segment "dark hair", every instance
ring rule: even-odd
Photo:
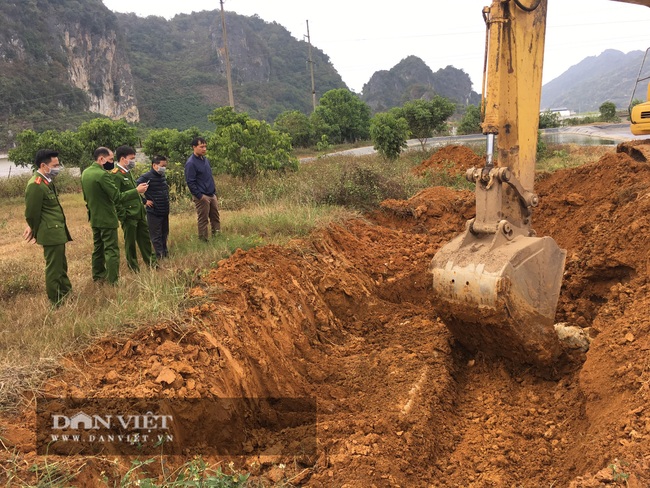
[[[153,157],[151,161],[152,161],[152,165],[154,164],[158,164],[163,161],[167,161],[167,157],[166,157],[162,155],[157,155]]]
[[[135,155],[136,153],[135,149],[132,147],[125,145],[118,147],[115,152],[115,158],[118,162],[124,157],[131,155]]]
[[[40,149],[36,154],[34,160],[34,168],[39,169],[41,164],[44,163],[48,164],[53,157],[58,157],[58,152],[54,150],[50,149]]]
[[[197,145],[202,144],[206,143],[206,140],[202,137],[195,137],[191,142],[191,146],[194,147],[199,146]]]
[[[103,147],[99,147],[94,151],[93,156],[95,161],[97,161],[100,157],[105,156],[109,156],[111,152],[109,148]]]

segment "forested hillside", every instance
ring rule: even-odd
[[[228,104],[224,46],[219,11],[180,15],[168,21],[160,17],[139,18],[134,15],[115,14],[107,9],[100,0],[24,0],[20,2],[0,2],[0,150],[6,150],[20,131],[29,128],[37,130],[76,128],[83,121],[98,116],[126,119],[131,122],[141,121],[145,127],[169,127],[183,129],[192,126],[209,127],[206,117],[216,106]],[[227,33],[236,108],[256,118],[271,120],[284,110],[295,109],[308,113],[312,110],[311,81],[308,60],[308,44],[293,37],[279,24],[226,12]],[[345,85],[325,54],[315,46],[312,51],[317,96]]]
[[[21,129],[30,128],[38,130],[72,128],[91,117],[89,110],[109,116],[123,116],[131,120],[137,119],[132,82],[120,32],[115,15],[106,9],[100,0],[23,0],[14,2],[0,2],[0,148],[5,147]]]
[[[541,108],[546,109],[565,107],[576,112],[598,111],[599,107],[605,102],[610,101],[614,103],[618,109],[627,109],[630,101],[643,56],[643,51],[633,51],[626,54],[616,50],[607,50],[599,55],[586,58],[555,79],[544,85],[542,93]],[[637,89],[636,98],[645,100],[647,83]]]
[[[128,52],[132,65],[142,122],[149,126],[184,129],[191,126],[208,126],[206,116],[217,106],[229,105],[224,46],[219,11],[177,15],[168,21],[160,17],[141,18],[131,14],[117,14],[119,25],[126,33]],[[229,56],[231,65],[235,106],[238,111],[245,111],[255,118],[272,120],[283,111],[293,109],[309,114],[312,108],[311,83],[308,59],[308,43],[296,40],[282,25],[266,22],[258,17],[247,17],[226,11]],[[312,48],[317,97],[334,88],[344,88],[345,84],[325,54],[317,48]]]

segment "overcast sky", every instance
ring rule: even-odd
[[[475,90],[479,91],[482,75],[485,35],[482,7],[492,4],[490,0],[402,0],[386,3],[383,9],[376,0],[224,0],[224,10],[244,15],[257,15],[266,21],[279,23],[298,39],[304,39],[308,19],[312,44],[326,53],[348,87],[359,94],[374,72],[389,69],[409,55],[419,56],[433,71],[451,65],[469,74]],[[626,52],[650,48],[650,8],[608,0],[549,0],[544,75],[545,84],[588,56],[594,56],[609,48]],[[169,19],[179,13],[220,9],[220,0],[102,0],[108,8],[117,12],[134,12],[139,16],[158,15]]]

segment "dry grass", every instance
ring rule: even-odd
[[[352,216],[352,212],[339,208],[296,206],[282,201],[232,212],[222,211],[223,234],[208,244],[199,241],[196,235],[196,217],[190,206],[170,216],[170,258],[164,261],[158,270],[151,270],[143,266],[139,274],[132,273],[126,266],[122,250],[119,286],[115,287],[94,283],[91,278],[92,231],[87,221],[85,206],[81,194],[63,194],[61,200],[73,240],[66,247],[70,278],[73,285],[72,296],[59,308],[53,309],[46,298],[44,282],[44,260],[41,246],[26,243],[21,236],[25,227],[23,199],[0,199],[1,228],[0,244],[0,408],[14,408],[24,393],[37,391],[44,378],[55,372],[62,356],[87,345],[101,336],[123,334],[156,321],[177,319],[184,308],[187,289],[197,283],[201,274],[238,249],[248,249],[264,243],[283,244],[292,237],[306,235],[316,226]]]
[[[20,238],[25,227],[23,198],[0,197],[0,349],[0,409],[15,407],[23,392],[37,390],[43,379],[54,372],[62,356],[86,346],[99,337],[126,333],[144,325],[166,320],[177,321],[186,305],[186,290],[200,280],[202,274],[238,249],[244,250],[266,243],[283,244],[293,237],[306,236],[316,227],[357,215],[352,210],[326,205],[344,189],[368,199],[406,198],[432,182],[415,178],[409,170],[431,155],[410,150],[397,163],[388,165],[374,157],[354,158],[333,157],[307,165],[295,174],[267,178],[250,187],[224,177],[216,178],[227,210],[222,212],[222,235],[206,245],[196,238],[196,218],[191,203],[176,204],[170,219],[170,257],[157,272],[145,268],[137,276],[128,270],[122,256],[120,285],[115,288],[94,283],[91,278],[92,235],[82,197],[79,193],[63,194],[61,200],[74,241],[67,245],[67,255],[73,291],[71,298],[60,308],[52,310],[45,295],[43,251],[40,246],[27,244]],[[612,148],[552,146],[549,157],[541,161],[539,171],[551,171],[557,167],[575,166],[596,160]],[[358,181],[341,177],[355,168],[368,178]],[[387,192],[375,196],[377,181],[387,181]]]

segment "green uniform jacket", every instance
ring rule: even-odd
[[[120,193],[114,182],[112,175],[97,163],[93,163],[92,165],[84,170],[81,177],[81,183],[84,198],[88,212],[88,217],[92,228],[118,228],[118,220],[116,206],[119,206],[121,198]]]
[[[146,220],[146,212],[142,198],[136,189],[136,183],[131,173],[117,166],[108,173],[113,177],[113,181],[121,194],[121,199],[117,209],[118,217],[121,223],[127,219],[132,220]]]
[[[35,173],[27,184],[25,192],[25,218],[38,244],[45,246],[64,244],[72,240],[66,224],[64,213],[52,184],[45,179],[41,174]]]

